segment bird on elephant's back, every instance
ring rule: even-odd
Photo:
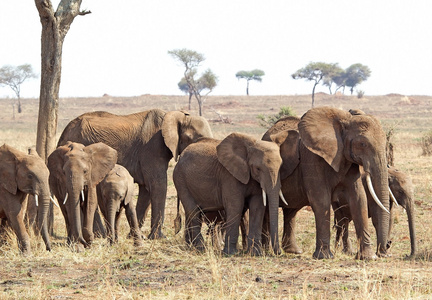
[[[328,107],[319,107],[308,110],[301,118],[289,117],[280,120],[264,134],[263,140],[272,140],[276,133],[285,132],[289,137],[280,147],[280,152],[283,162],[281,169],[282,190],[289,205],[281,204],[284,215],[284,228],[282,246],[285,252],[302,253],[295,240],[295,215],[304,206],[311,205],[315,216],[316,230],[316,246],[312,257],[321,259],[334,256],[330,250],[330,226],[331,192],[340,182],[345,181],[348,191],[359,191],[353,194],[351,201],[358,214],[353,216],[356,227],[357,237],[360,243],[358,257],[367,259],[376,257],[371,250],[367,217],[367,205],[366,194],[362,186],[360,178],[360,166],[370,175],[372,183],[382,204],[382,208],[377,212],[379,216],[377,255],[386,255],[386,249],[389,213],[388,176],[385,152],[386,138],[379,121],[375,117],[363,113],[353,114],[344,110]]]
[[[117,115],[106,112],[92,112],[83,114],[70,122],[65,128],[58,142],[58,146],[62,145],[69,141],[77,142],[87,145],[97,142],[102,142],[118,151],[118,163],[126,168],[139,186],[139,191],[136,209],[140,228],[143,226],[146,214],[151,204],[151,222],[149,239],[164,237],[162,230],[167,190],[167,172],[169,161],[173,158],[177,160],[182,151],[190,144],[202,137],[212,137],[211,128],[205,118],[191,115],[183,111],[171,111],[167,112],[160,109],[153,109],[128,115]]]

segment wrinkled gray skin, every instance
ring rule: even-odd
[[[117,152],[110,147],[102,143],[97,143],[87,146],[77,143],[67,142],[66,145],[58,147],[48,158],[48,167],[50,171],[49,181],[51,190],[57,198],[66,223],[69,244],[77,242],[85,246],[90,246],[94,238],[93,227],[95,212],[98,205],[96,187],[104,178],[114,166],[117,160]],[[65,204],[64,201],[67,193],[69,195]],[[84,200],[83,202],[81,191],[84,191]],[[84,220],[80,220],[82,211]]]
[[[388,171],[389,175],[389,186],[399,205],[406,209],[410,234],[411,250],[410,257],[416,256],[417,248],[415,228],[414,195],[414,191],[411,178],[409,175],[392,167],[390,167]],[[349,194],[343,189],[343,185],[336,188],[333,194],[332,206],[333,206],[335,217],[335,226],[337,231],[336,236],[336,244],[337,246],[341,238],[343,242],[343,251],[349,253],[353,253],[353,249],[348,234],[348,228],[349,224],[352,219],[347,200]],[[367,193],[369,218],[381,210],[372,198],[366,184],[365,176],[362,176],[364,186]],[[390,237],[393,224],[394,211],[398,207],[391,201],[391,214],[388,237]],[[374,225],[376,228],[377,219],[376,217],[372,219]],[[388,249],[390,246],[391,240],[389,240]]]
[[[143,226],[146,215],[151,203],[151,231],[149,235],[150,239],[164,237],[162,231],[167,189],[167,171],[169,162],[172,158],[176,160],[186,147],[201,137],[212,137],[212,133],[208,122],[202,117],[192,116],[182,111],[174,111],[168,112],[158,109],[154,109],[146,111],[127,115],[117,115],[106,112],[96,112],[86,113],[71,121],[64,130],[58,142],[58,146],[64,145],[68,141],[78,142],[87,145],[98,142],[102,142],[117,150],[118,154],[118,163],[126,168],[139,186],[139,193],[136,207],[139,226]]]
[[[281,144],[280,150],[283,161],[281,172],[282,191],[289,206],[280,203],[283,209],[284,219],[284,228],[282,246],[286,253],[302,253],[295,240],[295,215],[302,207],[311,205],[315,216],[316,230],[316,247],[312,257],[319,259],[333,257],[330,247],[330,215],[332,191],[340,182],[344,181],[348,190],[357,191],[349,201],[358,239],[360,243],[357,258],[364,259],[376,258],[371,248],[368,224],[367,197],[362,185],[359,167],[362,166],[365,171],[371,175],[374,188],[384,207],[389,208],[388,177],[385,149],[386,138],[379,121],[371,115],[355,115],[339,109],[327,107],[317,107],[306,112],[300,120],[294,117],[288,117],[280,120],[264,134],[263,140],[271,140],[274,134],[284,132],[288,135],[287,143]],[[389,223],[389,214],[383,210],[376,212],[379,216],[377,224],[378,240],[377,255],[385,256]]]
[[[136,214],[135,204],[133,200],[134,190],[134,182],[132,177],[129,173],[123,166],[117,164],[97,186],[98,203],[101,211],[105,219],[107,234],[111,244],[118,241],[118,232],[119,218],[122,210],[125,209],[126,217],[130,227],[131,236],[133,237],[135,246],[139,246],[142,245],[142,240]]]
[[[277,232],[277,225],[280,184],[279,169],[282,161],[279,152],[279,147],[274,143],[261,141],[244,134],[233,133],[221,141],[213,139],[202,139],[186,148],[174,170],[173,177],[178,196],[185,210],[186,221],[185,238],[187,243],[193,245],[199,249],[204,249],[204,242],[201,233],[203,214],[224,210],[226,221],[224,227],[226,233],[223,253],[228,254],[233,254],[237,252],[240,220],[245,207],[249,208],[250,216],[248,239],[248,250],[253,255],[261,255],[261,239],[262,223],[265,207],[263,203],[262,190],[268,194],[267,204],[270,212],[270,234],[274,253],[280,253]]]
[[[26,255],[31,253],[29,237],[23,219],[26,206],[26,199],[27,195],[38,195],[38,216],[36,221],[38,230],[41,234],[46,246],[46,250],[51,250],[51,245],[48,232],[47,223],[47,217],[50,200],[50,193],[48,180],[49,172],[47,167],[42,159],[34,152],[27,154],[5,144],[0,149],[0,219],[6,219],[14,231],[17,236],[19,248]]]

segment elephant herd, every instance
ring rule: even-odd
[[[49,156],[47,165],[34,153],[25,154],[7,145],[0,147],[0,218],[7,219],[17,236],[22,253],[30,253],[29,238],[23,221],[27,194],[33,195],[38,209],[36,225],[45,242],[47,250],[51,250],[47,221],[51,193],[56,197],[66,223],[68,243],[88,248],[94,240],[94,224],[98,206],[104,217],[110,243],[117,241],[119,212],[124,208],[135,246],[142,245],[141,227],[151,203],[150,239],[163,238],[164,211],[167,192],[167,171],[169,162],[173,157],[177,162],[172,175],[178,199],[185,211],[185,242],[201,250],[206,246],[201,231],[202,222],[220,222],[224,236],[224,254],[236,254],[240,227],[245,250],[252,255],[261,255],[264,248],[272,249],[275,254],[281,253],[278,237],[278,208],[283,208],[283,223],[282,248],[286,253],[302,253],[295,239],[296,213],[304,206],[311,206],[315,216],[316,232],[316,245],[313,257],[318,259],[334,257],[330,247],[330,209],[334,210],[337,241],[342,237],[345,252],[353,252],[348,237],[348,224],[353,219],[358,242],[357,258],[368,259],[387,255],[392,223],[391,213],[398,203],[407,210],[411,241],[411,256],[416,252],[412,182],[409,176],[387,166],[385,133],[377,119],[358,110],[348,112],[327,106],[308,110],[301,118],[287,117],[280,120],[268,130],[260,140],[241,133],[232,133],[222,140],[214,139],[209,125],[204,118],[190,115],[183,111],[166,112],[158,109],[127,115],[117,115],[106,112],[85,113],[70,122],[63,131],[55,151]],[[377,236],[376,252],[372,248],[367,217],[371,217]],[[138,184],[139,189],[137,202],[133,201],[134,182]],[[176,231],[181,223],[178,212]]]

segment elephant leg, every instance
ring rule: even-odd
[[[142,228],[149,209],[150,207],[151,199],[150,194],[146,187],[145,186],[140,184],[139,187],[139,192],[136,207],[137,217],[139,224],[139,228]]]
[[[115,225],[114,227],[115,222],[116,210],[113,205],[108,204],[110,203],[105,202],[106,207],[102,208],[102,206],[101,205],[101,210],[105,218],[105,222],[106,226],[107,234],[108,239],[111,245],[114,243],[115,239],[114,235],[115,233]]]
[[[269,211],[267,207],[266,207],[263,218],[262,236],[261,239],[262,247],[267,250],[269,249],[270,245],[270,230],[269,225],[270,227],[269,215]]]
[[[165,205],[166,201],[167,187],[167,177],[165,172],[163,177],[158,178],[150,188],[151,192],[151,231],[149,235],[149,239],[165,238],[165,236],[162,232],[162,228],[164,221]]]
[[[295,231],[296,227],[296,214],[301,209],[295,208],[283,208],[284,223],[282,241],[282,246],[283,250],[287,253],[301,254],[302,252],[296,241]]]
[[[230,203],[229,208],[225,206],[226,216],[226,221],[224,225],[226,232],[225,239],[225,243],[223,253],[230,255],[237,253],[237,246],[239,234],[239,228],[244,204],[243,199],[230,199]],[[248,247],[252,244],[248,243]],[[259,244],[261,238],[259,238]],[[250,239],[248,236],[248,240]],[[262,220],[262,214],[261,217]]]
[[[31,255],[30,240],[24,222],[24,210],[21,206],[19,207],[10,208],[10,211],[6,212],[6,216],[9,222],[17,237],[18,243],[19,248],[24,255]]]
[[[261,243],[261,239],[263,223],[265,208],[262,202],[262,198],[259,196],[253,196],[249,203],[249,212],[250,216],[249,225],[249,233],[247,238],[248,242],[247,250],[254,256],[258,256],[262,255]]]
[[[103,224],[99,211],[99,209],[97,208],[95,213],[94,220],[94,233],[96,237],[106,238],[107,236],[107,234],[105,226]]]
[[[120,210],[116,213],[114,227],[114,242],[117,243],[118,243],[118,239],[119,225],[120,224],[119,222],[122,210],[122,208],[120,208]]]
[[[359,242],[359,251],[356,256],[357,259],[373,259],[377,257],[373,252],[371,245],[371,243],[368,225],[368,215],[367,196],[360,175],[357,170],[351,168],[347,175],[346,174],[347,186],[346,194],[348,201],[350,214],[354,222],[357,238]],[[346,229],[348,229],[348,225]]]
[[[191,212],[185,212],[186,217],[185,224],[185,240],[188,245],[191,245],[198,249],[198,250],[203,251],[205,248],[204,240],[201,233],[202,221],[201,217],[201,213],[197,208]]]
[[[242,246],[243,250],[246,250],[247,248],[248,235],[249,227],[249,210],[248,210],[243,213],[243,214],[240,225],[240,229],[242,238]],[[262,233],[261,234],[262,236]]]
[[[132,236],[134,240],[134,245],[137,246],[141,246],[142,244],[142,236],[139,228],[137,216],[135,206],[131,203],[129,203],[129,204],[125,206],[125,211],[126,217],[130,227],[130,231]],[[116,224],[118,223],[117,221]]]
[[[98,205],[97,204],[97,200],[96,189],[97,188],[93,187],[88,189],[88,196],[85,202],[84,220],[83,235],[84,240],[89,244],[90,246],[94,239],[93,227],[95,213]]]

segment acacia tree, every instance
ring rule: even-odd
[[[25,64],[17,66],[6,65],[0,68],[0,85],[9,86],[14,92],[18,100],[18,113],[22,112],[20,97],[21,85],[24,81],[28,79],[37,77],[32,68],[31,64]],[[15,111],[13,108],[13,114],[15,119]],[[14,101],[13,107],[15,107],[15,103]]]
[[[58,117],[58,109],[59,89],[61,77],[61,72],[62,50],[64,39],[75,17],[79,15],[85,15],[91,13],[90,11],[80,11],[80,8],[82,0],[61,0],[55,12],[50,0],[35,0],[35,4],[39,14],[42,27],[41,40],[41,78],[37,134],[36,149],[40,156],[46,161],[49,155],[55,148],[55,140]]]
[[[329,72],[328,74],[324,76],[323,81],[323,85],[328,87],[330,95],[331,93],[332,95],[332,87],[334,83],[336,87],[335,93],[337,91],[340,85],[339,86],[341,76],[343,76],[344,72],[344,71],[336,62],[333,67]]]
[[[355,87],[368,79],[371,74],[371,70],[365,65],[363,65],[359,63],[352,65],[346,69],[345,74],[345,85],[350,88],[351,95],[352,95]]]
[[[291,75],[293,79],[297,80],[298,79],[305,79],[308,81],[313,81],[314,85],[312,91],[312,107],[314,107],[314,95],[316,86],[319,84],[324,77],[329,76],[337,66],[337,63],[330,63],[332,64],[321,62],[311,62],[303,68],[300,69]]]
[[[182,49],[176,49],[168,51],[168,54],[181,63],[185,68],[184,74],[184,78],[187,83],[188,87],[188,92],[193,94],[197,100],[199,107],[199,115],[202,116],[202,111],[203,105],[208,95],[217,85],[218,78],[209,68],[197,79],[195,77],[197,74],[197,68],[205,59],[204,55],[193,50],[184,48]],[[203,95],[200,93],[207,91]]]
[[[247,95],[249,95],[249,82],[252,80],[260,82],[262,81],[262,76],[266,75],[265,74],[265,72],[259,69],[253,69],[255,70],[247,71],[238,71],[235,76],[238,78],[236,79],[245,79],[247,83],[246,92]]]

